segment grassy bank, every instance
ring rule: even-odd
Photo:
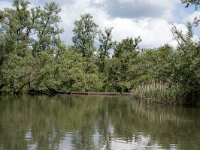
[[[135,88],[133,92],[135,96],[146,102],[153,102],[165,104],[185,104],[185,99],[183,95],[183,91],[179,90],[181,89],[177,87],[179,86],[170,86],[166,84],[158,83],[151,83],[153,84],[148,84],[139,86],[136,88]]]

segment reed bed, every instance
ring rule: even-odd
[[[182,93],[178,86],[171,86],[167,84],[161,83],[161,82],[159,83],[153,83],[149,84],[141,85],[134,89],[133,93],[141,99],[148,102],[155,102],[162,103],[167,104],[165,103],[174,104],[183,104],[184,101],[183,101],[181,97],[182,97]]]

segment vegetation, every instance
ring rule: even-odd
[[[197,102],[200,95],[200,51],[200,43],[193,41],[192,24],[188,24],[188,33],[185,35],[174,26],[172,30],[175,38],[179,44],[176,50],[167,44],[155,49],[140,49],[139,45],[142,40],[140,37],[134,38],[128,37],[119,42],[113,41],[112,36],[112,28],[105,28],[105,31],[100,31],[97,25],[90,14],[84,14],[74,24],[73,35],[72,39],[73,45],[67,46],[61,41],[60,36],[64,31],[58,26],[61,20],[59,16],[60,8],[54,2],[46,4],[42,7],[29,8],[29,2],[22,0],[13,0],[13,7],[0,12],[0,93],[8,93],[17,94],[29,91],[39,91],[41,90],[49,92],[54,91],[106,91],[129,92],[135,92],[141,97],[148,97],[157,101],[176,103],[181,103],[185,102],[190,103]],[[193,5],[198,6],[200,2],[182,0],[188,6]],[[198,25],[198,19],[194,22]]]

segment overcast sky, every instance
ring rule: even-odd
[[[195,15],[200,14],[199,12],[195,12],[193,8],[186,9],[183,4],[180,3],[180,0],[53,0],[59,4],[62,10],[61,14],[62,21],[61,26],[64,28],[65,32],[62,36],[62,40],[67,44],[71,44],[73,24],[75,20],[79,19],[81,14],[89,13],[93,15],[95,22],[99,25],[100,29],[104,29],[106,27],[113,27],[113,39],[119,41],[124,38],[129,37],[134,37],[141,36],[142,40],[141,47],[146,47],[150,48],[154,47],[158,47],[166,43],[168,43],[174,46],[176,45],[170,30],[173,24],[175,25],[184,32],[187,30],[185,24],[193,19]],[[11,0],[0,0],[0,10],[11,6]],[[42,5],[46,2],[49,2],[49,0],[30,0],[32,5]]]

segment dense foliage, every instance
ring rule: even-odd
[[[59,24],[61,20],[59,16],[60,8],[54,2],[46,4],[44,7],[39,7],[29,8],[29,2],[22,0],[13,0],[13,7],[0,12],[0,89],[1,93],[11,93],[18,94],[25,91],[35,90],[56,91],[107,91],[130,92],[136,92],[139,94],[144,95],[149,92],[153,93],[157,92],[165,98],[176,100],[180,99],[195,100],[200,94],[200,46],[199,42],[193,42],[192,24],[188,24],[188,32],[186,35],[179,31],[175,27],[171,28],[175,38],[179,44],[176,50],[167,44],[155,49],[140,49],[139,45],[142,40],[140,37],[134,38],[128,37],[119,42],[113,41],[112,36],[112,28],[107,28],[103,31],[98,30],[98,25],[94,22],[93,17],[89,14],[82,15],[79,20],[75,21],[72,40],[74,45],[66,46],[60,39],[63,29],[59,28]],[[182,1],[188,5],[194,4],[193,1]],[[196,7],[199,4],[197,0]]]

